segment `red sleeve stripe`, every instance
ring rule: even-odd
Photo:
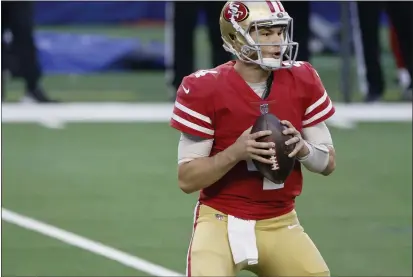
[[[273,4],[274,7],[277,6],[279,11],[282,12],[284,12],[284,10],[283,6],[280,1],[272,1],[274,3],[275,2],[275,5]]]
[[[325,91],[324,90],[324,94],[314,103],[307,108],[305,112],[305,115],[308,115],[310,113],[325,102],[328,96],[327,92]]]
[[[191,116],[201,120],[207,123],[212,124],[212,122],[210,118],[199,113],[183,105],[177,101],[175,103],[175,107],[182,111],[182,112],[186,113]]]
[[[174,113],[172,115],[172,119],[185,126],[196,131],[204,133],[210,135],[214,135],[214,130],[200,126],[200,125],[193,123],[181,117]]]
[[[266,2],[271,12],[271,13],[275,13],[275,9],[273,4],[270,0],[266,0]]]
[[[302,120],[302,125],[304,126],[309,124],[321,118],[329,113],[333,108],[332,102],[329,100],[328,99],[329,103],[328,106],[321,111],[317,113],[308,119],[303,121]]]

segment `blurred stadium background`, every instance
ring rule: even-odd
[[[184,195],[176,186],[176,148],[179,135],[167,125],[173,104],[169,100],[164,74],[165,2],[86,2],[35,2],[35,18],[36,26],[35,39],[44,76],[42,82],[48,94],[63,103],[47,105],[18,103],[24,93],[23,83],[18,78],[8,79],[4,84],[7,94],[2,106],[2,276],[119,276],[172,275],[165,268],[181,274],[185,271],[185,259],[192,227],[192,211],[197,195]],[[362,98],[358,83],[356,61],[348,60],[350,67],[351,104],[343,104],[340,47],[341,15],[340,2],[312,2],[312,61],[337,107],[336,120],[330,121],[338,155],[337,171],[328,178],[307,174],[303,194],[297,202],[302,223],[322,252],[334,276],[412,276],[412,170],[412,144],[411,103],[396,103],[400,95],[396,79],[396,68],[389,47],[387,21],[384,15],[381,24],[382,59],[387,83],[385,103],[367,105],[358,103]],[[45,236],[26,228],[41,228],[34,223],[25,221],[10,210],[118,249],[162,267],[152,267],[147,263],[121,255],[114,261],[51,238],[55,233]],[[200,13],[196,37],[196,68],[210,68],[209,51],[203,17]],[[26,224],[24,229],[15,225]]]

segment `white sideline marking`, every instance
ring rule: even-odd
[[[6,103],[2,105],[2,123],[37,123],[49,128],[63,128],[65,123],[75,122],[88,123],[97,123],[152,122],[159,122],[166,123],[171,119],[174,104],[170,103],[73,103],[48,104]],[[327,121],[327,125],[343,128],[354,128],[358,122],[412,122],[412,103],[388,103],[366,104],[361,103],[349,104],[335,103],[336,112],[334,116]]]
[[[19,226],[26,229],[34,231],[58,240],[70,245],[83,249],[96,254],[118,262],[124,265],[138,270],[154,276],[184,276],[184,275],[170,270],[160,266],[118,250],[72,233],[33,219],[2,208],[2,220]]]

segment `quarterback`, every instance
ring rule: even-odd
[[[236,60],[230,61],[213,69],[201,70],[185,77],[179,87],[170,125],[181,133],[178,149],[178,184],[184,193],[201,192],[195,208],[193,232],[187,256],[187,276],[235,276],[240,270],[248,270],[260,276],[330,276],[330,271],[322,256],[299,222],[295,208],[295,198],[301,193],[303,181],[302,172],[303,167],[312,172],[327,176],[335,170],[335,151],[330,133],[325,123],[336,111],[316,71],[308,62],[295,61],[299,45],[292,40],[293,21],[280,3],[280,1],[230,1],[225,4],[220,15],[220,27],[225,49],[236,56]],[[283,132],[293,137],[285,143],[296,145],[290,156],[297,157],[293,170],[283,184],[276,184],[263,177],[254,166],[253,160],[271,164],[272,143],[256,142],[257,138],[271,134],[269,130],[251,133],[251,127],[260,115],[260,108],[263,104],[289,127]]]

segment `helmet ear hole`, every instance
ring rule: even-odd
[[[235,41],[236,37],[235,34],[231,33],[232,34],[229,34],[230,39],[233,41]]]

